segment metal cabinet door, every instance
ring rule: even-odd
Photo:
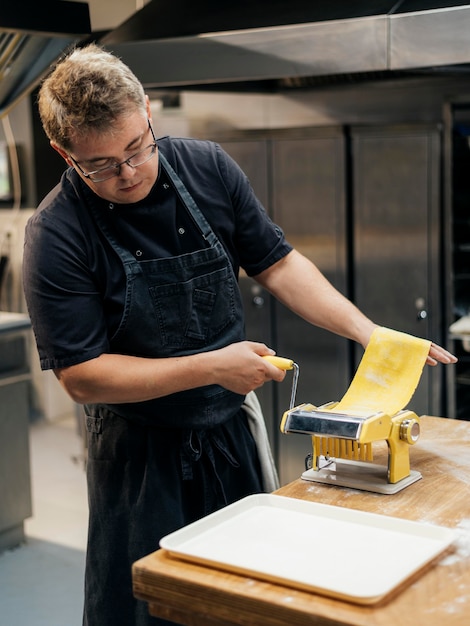
[[[414,127],[355,128],[351,131],[352,143],[354,238],[354,300],[361,309],[379,324],[441,342],[440,332],[442,301],[439,282],[439,222],[440,136],[437,127],[418,126]],[[409,407],[419,414],[442,414],[441,397],[440,368],[425,367],[421,381]]]
[[[304,130],[301,136],[286,136],[273,140],[272,148],[273,168],[273,218],[284,230],[289,241],[301,252],[313,261],[333,284],[342,292],[346,291],[345,206],[345,144],[341,129],[328,129]],[[313,327],[276,301],[276,349],[278,354],[291,358],[299,364],[300,374],[296,404],[310,402],[317,405],[340,399],[347,387],[349,376],[347,341],[323,330]],[[303,470],[305,457],[311,450],[311,437],[303,435],[283,435],[279,434],[279,469],[281,482],[284,484],[299,477]],[[284,382],[278,386],[278,424],[283,413],[289,406],[291,377],[287,376]]]

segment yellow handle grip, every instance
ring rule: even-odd
[[[267,355],[262,357],[273,365],[283,370],[289,370],[293,369],[294,365],[293,360],[287,358],[276,356]]]

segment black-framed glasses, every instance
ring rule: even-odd
[[[89,172],[85,172],[78,162],[70,155],[68,156],[78,168],[84,177],[95,183],[101,182],[120,175],[121,167],[125,164],[135,169],[148,161],[155,155],[157,146],[156,142],[156,138],[149,119],[148,121],[148,126],[153,138],[153,142],[121,162],[114,164]]]

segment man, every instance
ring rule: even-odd
[[[163,623],[149,617],[145,605],[132,599],[131,563],[158,548],[158,540],[164,535],[246,495],[264,490],[259,455],[243,407],[246,394],[270,380],[282,381],[285,373],[261,357],[275,353],[265,345],[245,340],[242,305],[236,282],[240,267],[305,320],[366,345],[376,325],[331,286],[314,265],[290,246],[280,229],[270,221],[240,169],[215,143],[187,139],[155,138],[148,99],[139,81],[121,61],[94,45],[74,51],[57,66],[41,87],[39,98],[39,114],[52,146],[70,166],[30,220],[26,234],[24,262],[25,291],[43,369],[53,369],[61,384],[76,402],[86,405],[88,440],[88,479],[90,518],[87,558],[84,622],[87,626],[128,626]],[[454,362],[456,358],[434,344],[427,359],[430,364]]]

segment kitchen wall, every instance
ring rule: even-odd
[[[167,134],[184,136],[211,137],[236,130],[252,130],[331,125],[332,121],[331,115],[317,107],[314,98],[302,99],[284,94],[246,94],[233,92],[208,94],[204,92],[184,91],[179,95],[179,107],[163,107],[157,92],[152,99],[152,112],[158,135]]]
[[[242,93],[228,85],[226,93],[200,90],[182,91],[179,95],[179,107],[162,108],[161,101],[169,101],[168,92],[148,91],[153,103],[154,116],[159,122],[156,127],[164,133],[174,129],[187,134],[207,137],[232,130],[242,130],[288,128],[311,126],[328,126],[339,124],[369,125],[388,123],[442,123],[444,103],[460,100],[470,100],[470,75],[449,71],[433,77],[424,74],[413,77],[392,77],[385,79],[344,77],[336,82],[315,85],[272,93]]]

